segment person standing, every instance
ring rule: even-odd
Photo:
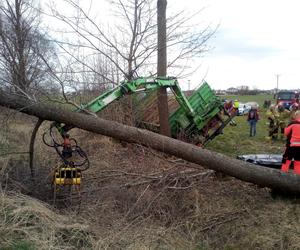
[[[272,139],[272,141],[275,141],[277,139],[278,135],[278,117],[279,117],[274,105],[271,105],[269,109],[266,114],[268,121],[268,139]]]
[[[290,112],[286,109],[284,107],[282,104],[278,104],[277,110],[278,114],[278,123],[280,135],[279,134],[280,139],[283,139],[284,137],[284,130],[286,127],[289,121],[290,116]]]
[[[294,116],[294,120],[286,127],[284,131],[285,135],[287,138],[287,142],[286,149],[283,155],[283,160],[281,168],[282,173],[283,172],[288,172],[290,167],[291,161],[294,160],[294,173],[296,174],[300,174],[300,111],[296,111]]]
[[[234,116],[237,114],[233,106],[233,101],[231,100],[226,100],[223,107],[224,107],[224,109],[225,113],[226,113],[230,116],[232,117],[232,118],[229,124],[232,126],[236,126],[237,125],[235,121],[233,119]]]
[[[239,107],[239,101],[237,98],[235,101],[234,99],[233,106],[234,112],[237,116],[238,115]]]
[[[295,103],[290,106],[290,119],[291,121],[294,120],[294,116],[295,114],[299,109],[299,104],[295,102]]]
[[[256,134],[256,123],[258,122],[259,118],[258,110],[256,104],[255,106],[253,105],[250,110],[248,114],[247,120],[250,126],[250,137],[255,136]]]
[[[231,100],[226,100],[224,104],[224,110],[230,115],[232,115],[233,105],[233,101]]]

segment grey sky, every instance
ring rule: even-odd
[[[280,88],[300,88],[300,74],[299,70],[300,60],[300,52],[299,48],[300,38],[298,25],[300,22],[300,15],[298,14],[300,7],[300,2],[295,0],[253,0],[249,1],[229,0],[208,0],[200,1],[190,0],[189,4],[185,4],[186,8],[206,6],[203,16],[204,20],[213,24],[219,24],[220,27],[215,37],[211,42],[213,48],[202,60],[201,68],[191,78],[193,83],[205,77],[208,82],[216,88],[226,88],[231,86],[248,85],[266,89],[270,89],[276,87],[276,74],[280,74],[279,85]]]
[[[237,34],[231,30],[222,29],[222,27],[220,27],[215,36],[210,42],[212,49],[210,53],[211,57],[233,56],[242,57],[249,60],[254,60],[268,57],[276,55],[281,53],[280,49],[274,48],[270,46],[256,44],[251,41],[251,38],[241,34]]]
[[[300,18],[299,12],[300,8],[300,1],[296,0],[221,0],[189,0],[185,1],[179,0],[168,0],[168,13],[178,10],[184,10],[189,13],[202,9],[197,21],[204,27],[210,25],[213,27],[220,26],[214,38],[209,41],[209,44],[212,48],[204,57],[194,60],[193,65],[198,66],[202,66],[191,76],[181,82],[191,81],[191,86],[196,87],[204,77],[214,88],[226,88],[234,86],[246,85],[258,87],[264,89],[270,89],[276,87],[276,74],[280,74],[279,85],[280,88],[300,88],[300,74],[299,70],[300,62],[300,52],[299,48],[300,40],[299,28]],[[106,0],[93,1],[96,5],[92,9],[97,15],[103,19],[109,19],[107,9],[111,9]],[[61,1],[54,0],[58,5]]]

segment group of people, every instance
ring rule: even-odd
[[[269,106],[268,110],[266,114],[269,124],[268,138],[273,140],[286,138],[286,146],[282,161],[281,171],[286,172],[293,166],[295,174],[300,174],[300,105],[296,102],[290,106],[290,108],[288,111],[282,104],[274,105],[270,105],[268,101],[266,104],[267,108]],[[260,119],[257,105],[252,105],[250,110],[248,113],[247,120],[250,126],[250,137],[255,136],[256,134],[256,124]],[[225,111],[232,116],[234,116],[238,109],[238,100],[234,101],[228,101],[224,103],[224,107]]]
[[[283,105],[278,104],[280,105],[274,106],[276,105],[271,105],[269,109],[266,114],[269,124],[269,129],[268,133],[269,139],[275,140],[279,138],[279,139],[283,139],[284,137],[284,130],[290,122],[294,120],[295,113],[299,110],[299,106],[298,103],[295,103],[291,105],[290,110],[285,109]]]
[[[284,151],[282,163],[281,171],[288,172],[291,166],[294,166],[294,174],[300,174],[300,105],[296,102],[290,106],[290,108],[288,111],[282,104],[273,105],[268,102],[264,103],[268,109],[266,114],[269,124],[268,138],[274,140],[286,138],[287,139],[285,153]],[[250,126],[250,137],[255,136],[256,134],[256,124],[260,119],[257,105],[252,105],[250,110],[248,113],[247,120]],[[228,101],[224,103],[224,108],[226,112],[232,116],[234,116],[238,110],[238,100],[234,101]]]
[[[282,161],[281,171],[288,172],[291,166],[293,165],[295,175],[296,174],[300,174],[300,109],[299,104],[296,102],[290,106],[289,110],[285,109],[283,105],[276,105],[278,106],[271,105],[267,113],[267,117],[269,121],[269,137],[274,140],[278,138],[286,137],[286,146]]]
[[[237,114],[239,107],[239,102],[236,98],[236,100],[232,101],[234,100],[225,100],[224,105],[224,110],[231,116],[233,116]]]
[[[295,113],[299,110],[299,103],[295,103],[291,105],[290,110],[285,109],[283,105],[280,104],[275,106],[276,105],[270,105],[270,106],[266,114],[269,124],[268,138],[273,140],[281,139],[285,138],[284,133],[284,129],[286,128],[290,121],[294,120]],[[248,114],[247,121],[249,122],[250,128],[250,137],[256,135],[256,124],[259,119],[259,115],[258,111],[257,106],[253,105],[251,109]]]
[[[282,161],[281,171],[286,172],[293,166],[295,174],[300,174],[300,107],[298,103],[291,104],[290,110],[285,109],[283,105],[270,105],[269,109],[267,112],[267,118],[269,121],[269,138],[272,138],[274,140],[278,138],[282,138],[286,137],[286,146]],[[253,106],[249,112],[247,119],[249,123],[250,127],[250,136],[255,136],[256,132],[256,124],[259,118],[257,107]]]

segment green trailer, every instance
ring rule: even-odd
[[[192,117],[181,106],[174,112],[169,116],[169,121],[172,137],[181,139],[197,144],[199,143],[203,145],[207,143],[211,140],[217,135],[221,133],[223,128],[229,123],[232,117],[223,109],[223,105],[221,101],[211,88],[207,82],[203,82],[201,86],[188,98],[188,101],[194,111],[196,115]]]

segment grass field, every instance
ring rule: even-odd
[[[225,96],[224,99],[238,99],[242,103],[253,101],[258,102],[260,109],[259,107],[260,120],[257,124],[257,135],[254,137],[249,137],[249,126],[247,122],[247,116],[238,116],[233,119],[237,122],[237,126],[231,126],[229,125],[224,129],[223,134],[217,137],[211,142],[207,146],[207,148],[230,156],[236,157],[237,155],[255,153],[255,154],[262,153],[277,153],[281,154],[283,151],[285,142],[283,138],[283,140],[279,140],[273,143],[267,138],[268,134],[268,122],[265,115],[266,111],[263,107],[264,100],[269,99],[273,101],[272,96],[268,95],[254,95],[249,96]]]
[[[264,100],[272,100],[270,101],[275,102],[274,98],[273,100],[273,95],[259,94],[257,95],[229,95],[223,96],[220,98],[225,99],[229,99],[233,100],[237,99],[242,103],[254,101],[259,103],[260,107],[264,106],[263,105]]]

